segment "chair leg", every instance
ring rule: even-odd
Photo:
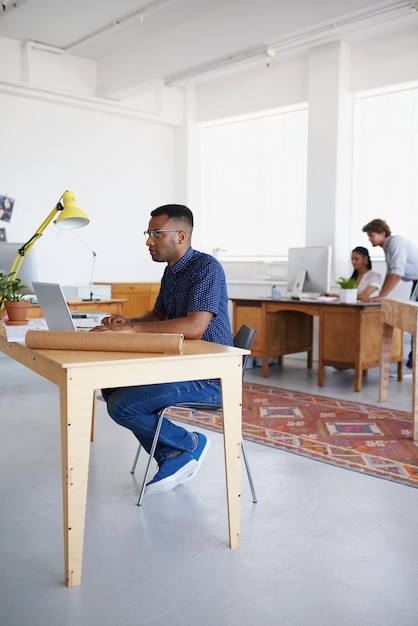
[[[242,448],[242,452],[246,470],[250,487],[252,495],[253,501],[253,503],[257,503],[257,498],[254,485],[250,468],[249,463],[247,456],[245,446],[243,438],[241,444]]]
[[[142,445],[139,443],[133,462],[130,472],[131,474],[135,473],[138,460]],[[177,411],[178,410],[183,410],[188,412],[192,411],[192,412],[196,413],[196,411],[194,411],[188,407],[184,406],[184,407],[180,406],[176,406]],[[164,410],[167,410],[173,407],[168,407]]]
[[[170,406],[163,409],[160,414],[157,425],[148,459],[137,505],[141,507],[147,482],[152,461],[153,458],[162,424],[166,411],[173,407]],[[243,437],[241,443],[242,454],[245,465],[247,475],[252,497],[253,504],[258,502],[247,455]],[[134,474],[141,449],[141,444],[139,444],[133,463],[131,470],[131,474]],[[189,411],[191,407],[176,407],[179,408],[183,408]]]
[[[140,443],[139,443],[135,456],[132,467],[131,468],[130,473],[133,474],[135,473],[136,467],[139,457],[140,452],[142,447]]]
[[[165,413],[171,407],[167,407],[161,411],[157,424],[149,456],[143,480],[137,505],[141,507],[151,465],[158,440],[159,435],[164,417]]]

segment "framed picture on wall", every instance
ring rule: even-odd
[[[6,195],[0,195],[0,219],[6,222],[10,222],[12,215],[15,200],[10,198]]]
[[[5,242],[7,242],[7,238],[6,229],[4,228],[0,228],[0,243]]]

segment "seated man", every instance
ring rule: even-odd
[[[186,339],[199,339],[232,346],[233,342],[228,313],[228,296],[223,268],[214,257],[194,250],[190,245],[193,227],[193,214],[186,206],[173,204],[159,207],[151,212],[148,230],[144,232],[151,257],[154,261],[167,263],[161,282],[160,290],[153,309],[142,316],[129,319],[117,314],[104,319],[101,326],[94,328],[95,332],[152,333],[182,333]],[[148,385],[102,390],[109,414],[117,423],[131,430],[146,450],[150,452],[160,410],[167,406],[181,402],[194,402],[221,403],[220,380],[214,379]],[[154,456],[158,464],[158,472],[145,488],[148,495],[166,492],[196,475],[209,447],[209,441],[204,434],[189,431],[164,418]]]

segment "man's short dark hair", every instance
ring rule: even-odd
[[[377,218],[372,220],[362,228],[362,231],[368,234],[369,233],[374,232],[380,234],[384,233],[388,238],[391,234],[391,231],[387,223],[382,219]]]
[[[168,205],[163,205],[155,209],[151,212],[151,217],[156,217],[162,215],[166,215],[170,218],[180,221],[185,222],[192,230],[194,223],[193,214],[191,210],[186,206],[178,204],[166,204]]]

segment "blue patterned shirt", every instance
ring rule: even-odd
[[[213,317],[201,339],[225,345],[233,345],[232,333],[228,313],[228,299],[225,275],[221,264],[212,256],[189,248],[185,255],[171,267],[166,266],[161,282],[160,290],[154,308],[165,315],[167,319],[186,317],[189,312],[198,311],[205,311],[213,313]]]

